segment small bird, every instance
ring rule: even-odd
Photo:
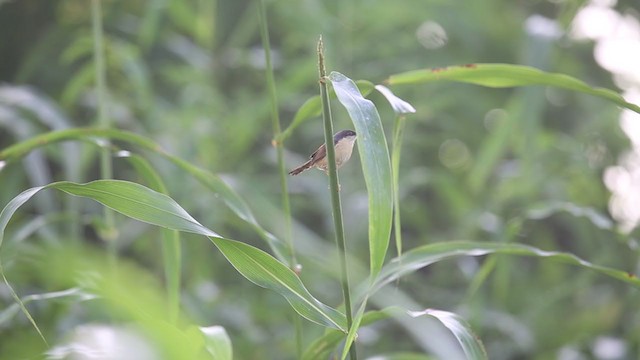
[[[351,130],[341,130],[334,135],[333,139],[335,150],[336,169],[340,168],[344,163],[350,159],[355,141],[356,141],[356,133]],[[328,174],[328,165],[326,149],[326,144],[323,144],[311,155],[309,160],[303,164],[289,172],[290,175],[297,175],[310,168],[315,167]]]

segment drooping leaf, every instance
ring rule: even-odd
[[[370,100],[364,98],[353,81],[345,76],[337,72],[332,72],[329,76],[338,99],[347,110],[354,124],[357,135],[357,142],[368,193],[369,205],[369,237],[370,265],[372,278],[379,272],[383,265],[390,238],[393,202],[391,170],[388,148],[386,140],[379,115],[375,106]]]
[[[210,355],[212,355],[213,359],[228,360],[233,360],[232,342],[223,326],[211,326],[209,327],[201,327],[199,328],[205,339],[205,346]]]
[[[635,274],[591,263],[572,254],[552,251],[546,251],[527,245],[512,243],[480,242],[463,241],[451,241],[426,245],[410,250],[400,257],[395,259],[384,267],[370,290],[374,291],[402,276],[437,262],[459,256],[479,256],[491,254],[501,254],[521,256],[529,256],[561,262],[592,270],[640,288],[640,280]]]
[[[390,85],[416,84],[439,81],[456,81],[497,88],[514,87],[534,85],[547,85],[588,94],[606,99],[620,106],[631,110],[640,113],[640,106],[626,101],[621,95],[609,89],[592,87],[580,80],[564,74],[545,72],[532,67],[510,64],[489,63],[485,64],[471,64],[460,66],[415,70],[393,75],[388,78],[386,83]]]
[[[414,107],[409,103],[402,99],[396,96],[391,90],[386,87],[382,85],[376,85],[375,88],[377,90],[385,97],[390,104],[393,110],[396,115],[401,115],[411,113],[415,113],[416,111]]]
[[[236,269],[249,280],[260,286],[276,291],[286,298],[295,310],[302,316],[313,322],[345,331],[346,320],[343,314],[321,303],[311,295],[294,272],[267,253],[243,243],[226,239],[200,224],[172,199],[167,196],[135,183],[117,180],[99,180],[84,184],[79,184],[68,182],[60,182],[26,190],[10,201],[0,213],[0,245],[1,245],[7,223],[18,208],[38,192],[49,188],[61,190],[70,194],[89,198],[100,202],[118,212],[138,220],[170,229],[191,232],[209,237]]]
[[[170,319],[175,320],[179,312],[180,306],[180,290],[181,268],[181,249],[180,234],[178,230],[162,229],[162,250],[166,283]],[[146,181],[150,188],[163,194],[168,194],[164,181],[153,167],[150,162],[141,156],[127,151],[119,151],[116,155],[127,160],[141,177]]]
[[[76,128],[46,133],[15,144],[0,151],[0,168],[7,161],[16,161],[35,149],[51,144],[64,141],[83,141],[96,145],[96,138],[104,138],[112,140],[122,141],[152,152],[170,161],[180,168],[193,176],[204,186],[218,195],[235,214],[250,225],[268,244],[276,257],[282,261],[287,259],[285,246],[283,242],[267,231],[258,223],[246,202],[228,185],[216,175],[168,153],[152,140],[131,132],[114,129],[86,128]]]
[[[455,313],[433,309],[427,309],[423,311],[409,311],[408,314],[413,317],[417,317],[426,315],[431,316],[439,320],[443,325],[449,329],[456,338],[462,347],[467,359],[472,360],[483,360],[488,359],[486,352],[482,343],[473,332],[470,326],[465,320]]]
[[[88,293],[78,288],[72,288],[64,290],[37,294],[32,294],[21,298],[21,302],[25,304],[36,301],[41,301],[62,300],[69,299],[77,302],[89,300],[96,298],[96,295]],[[6,326],[8,321],[21,310],[21,309],[18,303],[14,303],[0,311],[0,326]]]
[[[344,333],[336,330],[328,330],[325,334],[315,340],[305,351],[302,357],[302,360],[306,360],[325,359],[331,354],[344,338]],[[365,326],[390,317],[395,313],[400,313],[405,311],[401,309],[394,307],[382,310],[370,311],[364,314],[361,319],[360,326]]]

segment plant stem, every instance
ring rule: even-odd
[[[350,329],[353,322],[348,275],[345,240],[339,188],[338,175],[335,162],[335,150],[333,140],[333,130],[331,112],[326,81],[326,72],[324,60],[323,45],[322,37],[320,37],[317,49],[320,81],[319,79],[322,107],[323,111],[324,133],[328,165],[333,216],[336,235],[336,242],[340,258],[341,276],[342,289],[343,293],[347,323],[347,327]],[[350,352],[350,358],[353,360],[357,359],[355,343],[351,345]]]
[[[269,34],[268,30],[266,9],[264,4],[264,0],[259,0],[259,13],[261,38],[265,55],[265,69],[267,85],[270,99],[272,125],[275,140],[281,137],[281,130],[278,107],[278,103],[271,56]],[[282,199],[282,203],[285,223],[284,236],[289,252],[290,260],[289,267],[296,272],[297,262],[292,235],[292,223],[289,197],[288,193],[287,174],[284,162],[284,157],[283,142],[274,140],[273,143],[276,149]],[[303,352],[302,345],[302,325],[298,315],[294,312],[294,322],[296,337],[296,347],[297,357],[300,358]]]
[[[259,1],[260,12],[261,34],[263,46],[265,52],[266,70],[266,80],[270,98],[272,125],[274,134],[274,138],[279,138],[281,134],[281,129],[277,102],[278,103],[272,65],[268,31],[266,17],[266,12],[264,4],[264,0]],[[283,209],[285,220],[285,241],[289,249],[291,260],[290,266],[293,268],[297,263],[292,238],[292,229],[290,203],[288,194],[287,179],[287,173],[284,162],[283,142],[275,141],[273,143],[276,148],[278,165],[280,174],[280,179]]]
[[[391,158],[394,204],[394,234],[396,245],[397,255],[399,258],[402,254],[401,220],[400,215],[399,186],[399,167],[401,151],[402,139],[406,121],[405,117],[399,114],[394,125],[394,132],[392,154]]]
[[[91,4],[94,51],[95,73],[97,100],[97,111],[98,125],[100,128],[109,129],[111,125],[107,112],[107,98],[106,75],[103,36],[102,14],[101,7],[101,0],[92,0]],[[117,253],[114,213],[111,209],[104,207],[105,232],[102,233],[104,238],[107,242],[107,246],[109,250],[110,261],[115,262]],[[110,143],[105,143],[100,153],[100,170],[102,179],[109,179],[113,177],[111,155],[109,147]]]

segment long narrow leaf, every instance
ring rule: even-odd
[[[309,320],[318,324],[346,331],[346,320],[343,314],[323,304],[314,298],[304,286],[297,275],[290,269],[263,251],[241,242],[221,238],[211,237],[212,241],[235,268],[245,277],[257,285],[274,290],[284,296],[298,313]]]
[[[203,185],[210,190],[216,193],[235,214],[250,225],[268,244],[278,259],[285,261],[287,251],[283,242],[267,231],[258,223],[249,207],[240,196],[216,175],[168,153],[152,140],[134,133],[115,129],[83,128],[74,128],[65,130],[46,133],[15,144],[0,151],[0,165],[5,161],[14,161],[23,157],[33,150],[46,145],[69,140],[83,141],[95,144],[97,138],[103,138],[121,141],[132,144],[166,158],[180,168],[193,176]]]
[[[379,276],[376,280],[371,291],[374,291],[402,276],[437,262],[459,256],[479,256],[491,254],[501,254],[537,257],[574,265],[587,269],[592,270],[640,288],[640,279],[635,275],[628,272],[593,264],[569,253],[546,251],[530,246],[521,244],[484,242],[456,241],[431,244],[416,248],[395,259],[383,268]]]
[[[357,142],[369,198],[369,233],[370,265],[372,279],[377,275],[383,265],[390,238],[393,203],[391,169],[387,144],[379,115],[375,106],[371,101],[364,98],[353,81],[345,76],[337,72],[332,72],[329,76],[338,99],[347,110],[354,124],[358,138]]]
[[[445,311],[432,309],[425,309],[427,310],[416,312],[411,311],[407,313],[413,317],[417,317],[426,315],[431,316],[439,320],[443,325],[449,329],[456,338],[462,347],[467,359],[472,360],[483,360],[488,359],[486,352],[482,343],[476,336],[467,322],[457,314]]]
[[[180,290],[181,268],[181,251],[180,232],[175,230],[166,229],[162,229],[162,250],[167,291],[167,294],[170,317],[172,321],[176,321],[180,308]],[[168,194],[164,181],[150,163],[146,159],[139,155],[133,154],[128,151],[121,151],[116,154],[121,158],[124,158],[133,166],[136,171],[146,182],[150,188],[163,194]]]
[[[469,83],[484,86],[497,88],[514,87],[533,85],[547,85],[588,94],[606,99],[620,106],[631,110],[640,113],[640,106],[628,102],[619,94],[609,89],[592,87],[580,80],[564,74],[545,72],[532,67],[508,64],[471,64],[460,66],[453,66],[442,68],[424,69],[406,72],[390,76],[385,83],[390,85],[415,84],[445,80]]]
[[[315,340],[305,351],[302,357],[302,360],[307,360],[324,359],[329,358],[329,354],[337,347],[344,338],[344,333],[336,330],[329,330],[323,335]],[[361,316],[360,326],[365,326],[390,317],[394,314],[407,313],[403,309],[395,307],[382,310],[370,311]]]
[[[85,184],[79,184],[68,182],[59,182],[27,190],[10,201],[0,214],[0,245],[1,245],[7,223],[19,207],[41,190],[51,188],[61,190],[70,194],[89,198],[97,201],[125,215],[141,221],[175,230],[185,231],[208,236],[237,270],[249,280],[263,287],[276,291],[286,298],[300,315],[313,322],[345,331],[346,320],[343,314],[321,303],[311,295],[293,271],[267,253],[243,243],[222,238],[216,233],[200,224],[171,198],[138,184],[119,180],[99,180]]]
[[[204,334],[205,346],[209,354],[212,355],[213,359],[226,360],[233,360],[233,354],[231,340],[223,326],[211,326],[209,327],[202,327],[198,329]]]

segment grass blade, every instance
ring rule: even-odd
[[[399,258],[395,259],[384,267],[373,286],[372,292],[402,276],[437,262],[459,256],[481,256],[491,254],[501,254],[523,256],[529,256],[552,260],[578,266],[582,268],[592,270],[627,283],[640,289],[640,280],[635,274],[611,268],[593,264],[572,254],[552,251],[546,251],[527,245],[511,243],[480,242],[464,241],[452,241],[450,242],[443,242],[422,246],[409,251]]]
[[[222,238],[216,233],[200,224],[171,198],[141,185],[131,182],[116,180],[99,180],[85,184],[79,184],[68,182],[60,182],[30,189],[25,191],[10,201],[0,213],[0,245],[1,245],[7,223],[19,207],[40,191],[44,189],[57,189],[73,195],[89,198],[95,200],[112,209],[134,219],[170,229],[195,233],[209,237],[236,269],[249,280],[260,286],[273,290],[284,296],[300,315],[315,323],[345,331],[346,320],[343,314],[321,303],[311,295],[294,272],[265,252],[243,243]],[[29,316],[23,304],[23,311]]]
[[[231,340],[223,326],[211,326],[209,327],[201,327],[199,328],[205,339],[205,346],[208,352],[214,359],[227,360],[232,360],[233,356]]]
[[[457,314],[445,311],[432,309],[425,309],[427,310],[417,312],[409,311],[408,314],[413,317],[417,317],[426,315],[434,317],[452,332],[462,347],[467,359],[474,360],[483,360],[488,359],[486,352],[482,343],[473,332],[469,324]]]
[[[386,140],[379,115],[375,106],[371,101],[364,98],[353,81],[345,76],[337,72],[332,72],[329,76],[338,99],[347,110],[354,124],[358,138],[357,142],[369,198],[369,231],[370,265],[372,279],[377,275],[383,265],[390,238],[393,203],[391,172],[390,160]]]
[[[236,215],[251,226],[267,243],[278,259],[286,261],[287,250],[285,244],[266,230],[258,223],[249,207],[243,199],[230,187],[216,175],[177,157],[167,153],[156,143],[152,140],[134,133],[113,129],[82,128],[64,130],[46,133],[15,144],[0,151],[0,165],[4,161],[16,161],[35,149],[54,143],[71,140],[82,141],[95,144],[95,138],[104,138],[121,141],[134,145],[163,157],[190,174],[208,189],[217,194]]]
[[[494,88],[516,87],[534,85],[546,85],[584,93],[606,99],[620,106],[631,110],[640,113],[640,106],[628,102],[620,95],[614,91],[608,89],[592,87],[580,80],[564,74],[546,72],[532,67],[508,64],[471,64],[460,66],[453,66],[442,68],[424,69],[406,72],[390,76],[385,82],[390,85],[415,84],[446,80],[469,83]]]

